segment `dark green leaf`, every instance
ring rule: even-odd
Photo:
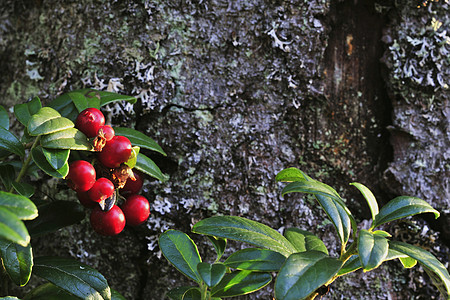
[[[183,294],[182,300],[202,300],[201,293],[199,288],[192,288],[188,290]]]
[[[435,218],[439,217],[440,213],[432,207],[425,201],[421,199],[415,197],[403,196],[399,196],[390,201],[384,206],[383,206],[373,222],[372,229],[380,225],[391,221],[410,216],[423,213],[435,213]]]
[[[379,212],[378,204],[375,197],[371,191],[365,186],[359,183],[355,182],[354,183],[350,183],[350,185],[352,185],[356,187],[362,194],[366,200],[369,206],[373,221],[375,217]]]
[[[297,228],[289,228],[284,231],[284,235],[291,244],[296,248],[297,252],[302,252],[310,250],[314,250],[322,252],[328,255],[328,251],[323,241],[313,234],[307,231],[302,230]]]
[[[1,105],[0,106],[0,127],[2,127],[7,130],[9,130],[9,115],[5,108]]]
[[[226,267],[225,265],[221,263],[217,263],[211,264],[203,262],[200,262],[197,266],[197,270],[202,279],[206,284],[208,287],[212,287],[218,284],[222,279],[226,272]]]
[[[4,267],[9,276],[14,283],[19,286],[23,286],[27,284],[30,278],[33,264],[33,257],[30,243],[26,248],[12,242],[0,239],[0,255],[2,259]]]
[[[56,170],[50,165],[42,151],[42,147],[38,146],[38,147],[33,148],[31,152],[33,160],[39,168],[49,175],[58,178],[65,178],[67,175],[69,171],[69,167],[67,163],[61,168],[57,170]]]
[[[99,272],[94,269],[75,260],[58,257],[39,257],[34,259],[34,265],[33,274],[49,281],[65,291],[83,299],[108,300],[112,299],[110,289],[106,280]]]
[[[92,89],[88,89],[87,91],[81,90],[77,92],[83,92],[85,96],[88,100],[89,107],[100,109],[100,96],[97,91]]]
[[[237,216],[215,216],[203,220],[195,224],[192,231],[196,233],[215,236],[245,242],[257,246],[275,251],[280,253],[287,257],[292,253],[296,252],[296,250],[288,240],[277,231],[263,224]]]
[[[149,175],[161,181],[162,182],[164,182],[168,180],[168,176],[162,173],[158,166],[149,158],[140,152],[137,157],[137,160],[135,168],[140,171]]]
[[[0,237],[9,241],[17,243],[22,246],[26,247],[29,243],[30,237],[25,226],[21,220],[17,218],[17,216],[7,208],[0,206]]]
[[[275,285],[275,295],[277,299],[283,300],[294,299],[292,300],[304,299],[315,292],[320,287],[326,283],[338,272],[342,265],[342,261],[338,259],[330,257],[322,252],[316,251],[308,251],[304,252],[291,254],[279,272]]]
[[[116,127],[114,128],[115,134],[115,135],[119,136],[123,136],[127,137],[130,141],[132,145],[151,150],[155,151],[165,156],[167,156],[167,155],[163,150],[153,139],[138,131],[130,128]]]
[[[42,151],[49,164],[50,164],[53,169],[57,170],[62,168],[67,162],[70,154],[70,150],[68,149],[54,149],[42,148]]]
[[[401,242],[394,241],[390,241],[388,246],[392,249],[402,253],[416,260],[423,265],[424,268],[433,276],[432,278],[435,283],[440,291],[443,295],[445,299],[449,299],[450,289],[450,278],[449,273],[445,266],[430,253],[422,248],[405,243]]]
[[[42,107],[41,100],[37,97],[35,97],[29,102],[22,104],[18,104],[14,106],[14,113],[16,117],[19,121],[21,123],[26,127],[32,115],[36,114]]]
[[[246,270],[241,271],[235,271],[231,273],[226,274],[223,278],[219,284],[212,288],[211,294],[216,297],[231,297],[248,294],[258,290],[264,287],[271,282],[272,278],[269,273],[256,273]]]
[[[82,93],[74,92],[69,92],[68,95],[71,99],[78,111],[79,112],[83,111],[84,110],[89,107],[88,100]]]
[[[82,132],[75,128],[68,129],[51,134],[46,135],[41,138],[41,144],[44,148],[59,149],[82,150],[92,151],[94,146],[89,142],[87,138]]]
[[[201,259],[197,247],[190,237],[184,233],[176,230],[169,230],[160,235],[159,241],[159,245],[163,254],[170,263],[182,273],[188,277],[199,283],[201,282],[201,278],[197,270],[197,266],[201,261]]]
[[[293,182],[298,181],[307,180],[308,176],[303,172],[300,170],[296,168],[292,167],[293,168],[288,168],[281,171],[277,174],[275,179],[276,181],[287,182]]]
[[[277,252],[271,250],[254,248],[246,248],[233,253],[226,259],[224,263],[227,267],[242,270],[246,270],[262,272],[278,272],[285,261],[286,257]]]
[[[101,103],[100,101],[100,106],[103,106],[113,102],[120,101],[126,101],[132,104],[136,103],[137,99],[135,97],[124,95],[119,94],[111,92],[103,91],[97,91],[100,97]]]
[[[31,136],[44,135],[75,127],[72,121],[66,118],[61,116],[59,112],[49,107],[43,107],[35,114],[31,117],[29,122],[27,126],[28,132]]]
[[[39,216],[32,221],[26,223],[29,232],[33,237],[38,236],[52,232],[54,232],[64,227],[78,223],[85,218],[85,214],[84,209],[79,203],[71,201],[52,201],[54,202],[47,203],[39,207]]]
[[[363,267],[363,271],[366,272],[376,268],[384,261],[388,254],[388,247],[389,249],[388,241],[385,237],[372,233],[367,230],[362,229],[359,233],[358,240],[358,250],[360,259]]]
[[[53,108],[58,111],[61,115],[62,116],[67,118],[73,121],[77,118],[78,112],[72,100],[68,94],[68,93],[59,96],[49,103],[49,107]]]
[[[295,192],[306,193],[328,197],[330,197],[338,201],[341,201],[341,198],[335,190],[329,186],[318,181],[314,180],[307,181],[306,179],[302,181],[298,181],[292,182],[285,186],[282,192],[282,195],[289,193]]]
[[[216,251],[217,255],[216,261],[218,261],[222,256],[225,250],[227,244],[227,240],[222,238],[220,238],[213,236],[208,235],[207,238],[210,240],[214,247]]]
[[[27,294],[25,296],[22,300],[77,300],[81,299],[70,294],[59,288],[51,283],[47,283],[42,285],[41,285],[31,291]]]
[[[23,157],[25,154],[25,150],[22,144],[11,132],[7,130],[2,127],[0,127],[0,148]]]
[[[33,195],[35,191],[35,187],[33,185],[23,182],[17,182],[13,181],[12,184],[12,185],[17,192],[22,196],[29,198]]]
[[[3,184],[6,190],[10,190],[12,186],[12,183],[15,179],[15,167],[14,169],[13,165],[7,164],[3,164],[5,165],[0,165],[0,177]]]
[[[111,300],[126,300],[125,297],[115,290],[113,289],[111,289]]]
[[[187,286],[181,286],[183,287],[178,287],[171,289],[166,296],[173,300],[183,300],[183,297],[187,291],[191,289],[195,289],[197,287]]]
[[[0,207],[7,209],[16,215],[18,219],[25,220],[30,220],[36,218],[38,215],[38,211],[34,203],[26,197],[2,191],[0,191]]]

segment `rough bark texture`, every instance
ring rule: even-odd
[[[381,204],[400,194],[422,197],[443,213],[442,222],[418,219],[389,226],[396,238],[426,247],[448,265],[448,246],[443,242],[448,234],[449,193],[449,66],[448,5],[446,1],[434,2],[420,8],[408,1],[332,1],[324,0],[302,1],[180,1],[6,1],[0,8],[0,102],[8,108],[37,94],[46,102],[65,91],[83,87],[106,89],[136,96],[139,100],[134,108],[124,104],[111,105],[105,112],[113,124],[125,124],[153,136],[168,154],[167,158],[148,153],[171,177],[168,183],[146,180],[144,193],[152,202],[152,215],[147,225],[127,229],[119,237],[107,238],[93,234],[87,221],[33,241],[35,255],[58,255],[75,257],[101,271],[112,286],[128,299],[162,299],[169,288],[187,283],[161,256],[157,246],[158,235],[170,227],[189,233],[191,225],[201,219],[218,213],[248,217],[277,229],[294,226],[311,231],[325,240],[332,255],[339,251],[334,229],[311,198],[300,195],[279,196],[282,186],[274,183],[276,172],[291,166],[299,167],[310,175],[337,188],[359,221],[368,220],[370,213],[362,197],[348,183],[357,180],[372,189]],[[390,262],[369,273],[357,272],[334,283],[325,299],[405,299],[415,295],[417,299],[438,298],[438,293],[420,267],[405,271],[397,262]],[[40,196],[77,200],[62,182],[46,181]],[[204,238],[193,236],[206,260],[212,255],[213,249]],[[247,299],[269,299],[274,286],[270,286]]]

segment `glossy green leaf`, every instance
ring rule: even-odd
[[[244,270],[242,271],[235,271],[231,273],[226,274],[223,278],[220,283],[211,289],[212,296],[217,297],[231,297],[248,294],[258,290],[264,287],[270,283],[272,279],[271,275],[268,273],[251,272],[251,271]]]
[[[30,120],[27,125],[28,133],[32,136],[43,135],[52,133],[67,129],[75,127],[72,121],[66,118],[61,116],[59,112],[50,107],[42,107],[37,113],[31,116]]]
[[[13,181],[12,184],[13,188],[22,196],[29,198],[33,195],[35,191],[35,187],[33,185],[23,182],[17,182]]]
[[[192,231],[196,233],[215,236],[245,242],[260,247],[272,250],[278,252],[287,257],[292,253],[296,252],[296,250],[288,240],[277,231],[263,224],[245,218],[234,216],[215,216],[200,221],[194,225]]]
[[[180,286],[182,287],[177,287],[172,289],[167,293],[167,297],[168,297],[173,300],[183,300],[183,298],[188,291],[192,289],[197,289],[196,287],[188,286]]]
[[[19,286],[23,286],[27,284],[30,278],[33,264],[33,256],[31,246],[29,243],[28,246],[24,247],[10,241],[0,239],[0,255],[2,259],[3,265],[6,271],[11,279],[15,284]]]
[[[22,221],[12,212],[7,208],[0,206],[0,238],[13,242],[25,247],[29,244],[30,237],[26,228]]]
[[[433,281],[443,295],[445,299],[448,299],[450,294],[450,278],[449,273],[445,266],[430,253],[422,248],[405,243],[401,242],[394,241],[390,241],[388,246],[392,249],[402,253],[416,260],[431,274]]]
[[[372,233],[367,230],[362,229],[359,233],[358,240],[358,251],[361,263],[363,267],[363,271],[366,272],[376,268],[384,261],[388,254],[388,247],[389,249],[388,241],[384,236],[378,235]]]
[[[4,297],[0,297],[0,300],[20,300],[19,298],[11,296],[8,296]]]
[[[111,292],[107,282],[103,275],[91,267],[72,259],[68,259],[60,257],[38,257],[34,259],[33,274],[47,280],[65,291],[83,299],[104,300],[111,300]]]
[[[0,127],[0,149],[5,150],[18,155],[22,157],[25,155],[25,150],[22,144],[15,135],[14,135],[9,131],[5,129],[2,127]]]
[[[184,233],[176,230],[168,230],[162,234],[159,239],[159,245],[163,254],[170,263],[182,273],[193,280],[199,283],[201,282],[201,278],[197,270],[197,266],[201,261],[201,259],[197,247],[190,237]]]
[[[305,173],[300,170],[296,168],[292,167],[293,168],[288,168],[281,171],[277,174],[275,180],[281,182],[291,182],[307,180],[309,178],[308,177]]]
[[[323,241],[313,234],[307,231],[302,230],[297,228],[289,228],[284,231],[284,235],[287,239],[295,248],[297,252],[302,252],[312,250],[320,251],[328,255],[328,251]]]
[[[85,212],[83,208],[79,203],[72,201],[53,201],[40,206],[39,207],[39,216],[35,219],[26,223],[30,235],[34,237],[49,233],[54,232],[64,227],[79,223],[81,221],[85,218]]]
[[[182,300],[202,300],[201,293],[199,288],[192,288],[188,290],[183,294]]]
[[[377,230],[372,232],[374,233],[372,234],[381,236],[386,237],[391,237],[393,236],[389,233],[385,231],[381,230]]]
[[[82,93],[74,92],[69,92],[67,95],[72,101],[77,109],[78,112],[80,112],[84,110],[89,107],[88,99]]]
[[[359,190],[366,200],[369,206],[373,221],[375,217],[379,212],[378,204],[375,197],[371,191],[365,186],[362,184],[355,182],[349,184],[354,186]]]
[[[91,89],[87,89],[87,91],[85,91],[86,89],[84,90],[79,90],[76,92],[83,92],[84,96],[87,98],[89,107],[100,109],[100,96],[96,90]]]
[[[26,197],[2,191],[0,191],[0,207],[7,209],[16,215],[18,219],[25,220],[30,220],[36,218],[38,215],[38,211],[34,203]]]
[[[103,106],[113,102],[120,101],[126,101],[132,104],[136,103],[137,99],[135,97],[131,96],[123,95],[111,92],[103,91],[97,91],[100,97],[100,106]]]
[[[81,299],[68,293],[51,283],[47,283],[42,285],[41,285],[31,291],[27,294],[25,296],[22,300],[77,300]]]
[[[216,261],[220,261],[219,260],[222,256],[225,250],[227,244],[227,240],[223,238],[220,238],[213,236],[208,235],[207,238],[210,240],[214,247],[217,254],[217,256]]]
[[[162,182],[164,182],[168,180],[168,175],[163,174],[157,165],[149,158],[140,152],[137,157],[137,160],[135,168],[140,171],[149,175],[161,181]]]
[[[39,168],[47,174],[53,177],[60,178],[65,178],[67,175],[69,171],[69,167],[67,163],[61,168],[57,170],[56,170],[50,165],[42,151],[42,147],[38,146],[38,147],[33,148],[31,152],[33,160]]]
[[[136,146],[134,146],[133,145],[131,154],[128,160],[124,164],[131,168],[131,169],[135,167],[137,162],[137,157],[139,153],[140,149],[140,147]]]
[[[334,189],[327,185],[318,181],[314,180],[306,181],[308,180],[298,181],[292,182],[285,186],[282,192],[282,195],[293,192],[306,193],[328,197],[330,197],[336,200],[341,200],[339,195]]]
[[[5,128],[3,129],[9,130],[9,115],[5,108],[1,105],[0,106],[0,127]]]
[[[12,186],[12,183],[15,179],[15,169],[13,165],[9,164],[3,164],[5,165],[0,165],[0,178],[6,190],[10,190]]]
[[[399,259],[404,268],[410,268],[414,267],[417,263],[417,260],[413,259],[415,258],[407,257],[400,257]]]
[[[225,265],[221,263],[217,263],[211,264],[204,262],[200,262],[197,266],[197,270],[203,281],[204,282],[205,282],[208,287],[212,287],[218,284],[222,279],[226,272],[226,267]]]
[[[130,141],[132,145],[151,150],[155,151],[165,156],[167,156],[167,155],[159,145],[151,138],[139,131],[129,128],[119,127],[115,127],[114,130],[115,131],[115,135],[119,136],[123,136],[127,137]]]
[[[89,142],[87,138],[82,132],[75,128],[68,129],[51,134],[46,135],[41,138],[41,144],[43,148],[58,149],[83,150],[92,151],[94,146]]]
[[[425,201],[419,198],[406,196],[399,196],[390,201],[385,205],[383,206],[373,222],[372,229],[380,225],[391,221],[410,216],[423,213],[435,213],[435,218],[439,217],[440,213],[432,207]]]
[[[57,97],[52,101],[47,106],[53,108],[59,112],[60,112],[61,116],[65,117],[73,121],[75,121],[75,120],[78,115],[78,111],[69,94],[65,93]]]
[[[56,170],[60,169],[65,165],[66,165],[70,154],[70,150],[68,149],[54,149],[42,148],[42,151],[49,164],[50,164],[52,168]]]
[[[275,272],[279,271],[286,259],[286,257],[279,253],[271,250],[254,248],[246,248],[233,253],[226,259],[224,263],[227,267],[235,269],[244,270],[256,271],[261,272]]]
[[[315,292],[320,287],[329,281],[339,270],[343,263],[338,259],[330,257],[323,252],[315,251],[305,251],[307,252],[294,253],[288,258],[278,274],[275,286],[275,295],[278,300],[293,300],[304,299]]]
[[[41,101],[38,97],[34,97],[31,101],[23,104],[18,104],[14,106],[14,113],[16,117],[22,125],[27,126],[28,123],[31,118],[31,116],[37,113],[42,107]]]

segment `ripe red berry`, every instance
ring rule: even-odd
[[[113,194],[115,189],[113,184],[109,179],[105,178],[99,178],[94,184],[88,192],[89,197],[92,201],[97,202],[99,202],[106,199],[107,198],[111,197]]]
[[[78,160],[73,162],[69,166],[69,172],[66,178],[69,187],[74,190],[78,192],[84,192],[90,189],[94,185],[96,178],[96,173],[94,168],[89,162],[82,160]]]
[[[128,178],[125,184],[125,186],[119,191],[123,194],[137,194],[141,191],[143,184],[142,173],[138,171],[134,170],[133,169],[133,173],[136,180],[133,181],[131,178]]]
[[[115,135],[115,132],[113,128],[109,125],[105,125],[101,127],[100,127],[98,132],[97,135],[101,135],[102,134],[106,140],[106,141],[110,141]]]
[[[106,144],[103,148],[98,157],[101,163],[105,166],[109,168],[115,168],[119,167],[121,163],[123,163],[127,161],[131,155],[132,149],[131,143],[127,137],[121,136],[114,136],[110,141],[106,142]]]
[[[103,113],[99,110],[95,108],[88,108],[79,113],[75,123],[75,127],[81,131],[89,138],[97,136],[98,131],[105,123],[105,119]]]
[[[91,213],[90,220],[91,225],[94,230],[101,235],[110,236],[119,234],[124,228],[126,223],[124,214],[118,206],[114,205],[109,211],[102,211],[100,207],[98,206],[93,209]]]
[[[88,192],[77,192],[77,197],[79,201],[84,207],[89,208],[93,208],[96,206],[98,206],[97,202],[92,201],[89,196]]]
[[[126,219],[127,224],[132,226],[136,226],[141,224],[147,220],[150,214],[150,206],[148,200],[144,197],[140,195],[130,195],[126,200],[122,206],[122,209]]]

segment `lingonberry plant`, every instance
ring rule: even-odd
[[[104,115],[100,110],[101,106],[116,101],[136,102],[135,98],[108,92],[84,89],[61,95],[44,107],[37,97],[26,103],[14,106],[14,117],[24,126],[20,140],[11,132],[8,112],[0,105],[0,178],[4,188],[0,193],[0,256],[2,263],[0,267],[0,295],[1,299],[19,299],[8,295],[11,282],[19,286],[26,286],[32,274],[49,281],[23,296],[22,300],[43,299],[96,299],[100,300],[125,299],[120,294],[110,288],[104,276],[94,269],[75,260],[57,257],[33,257],[30,239],[77,223],[86,217],[82,206],[91,209],[90,220],[93,230],[102,235],[116,235],[123,230],[129,217],[129,225],[135,226],[144,222],[150,215],[148,201],[142,196],[135,196],[142,200],[137,204],[127,204],[118,191],[130,181],[135,180],[136,169],[140,171],[137,185],[129,184],[134,194],[139,193],[142,186],[142,175],[146,174],[165,182],[167,178],[150,158],[139,152],[142,148],[166,154],[156,142],[142,133],[130,128],[113,128],[105,123]],[[73,190],[82,205],[74,201],[49,200],[45,201],[33,195],[40,193],[35,178],[40,178],[40,172],[56,178],[65,179],[69,187]],[[117,205],[122,202],[127,214]],[[28,176],[30,180],[23,180]]]
[[[284,188],[282,194],[296,192],[313,194],[336,229],[341,246],[338,257],[332,257],[322,240],[312,233],[296,228],[286,228],[283,234],[263,224],[237,216],[216,216],[202,220],[194,225],[192,232],[205,235],[211,240],[218,256],[214,263],[203,262],[195,244],[186,233],[175,230],[167,230],[159,237],[159,246],[165,258],[187,277],[197,282],[198,286],[183,286],[172,289],[168,294],[171,299],[218,299],[251,293],[267,285],[272,279],[271,272],[276,272],[274,298],[281,300],[313,299],[327,292],[330,286],[337,278],[360,269],[366,272],[377,268],[385,261],[398,258],[405,268],[412,268],[418,261],[430,276],[445,299],[450,299],[450,277],[446,267],[430,253],[419,247],[402,242],[391,240],[391,235],[387,232],[376,228],[381,225],[398,219],[423,213],[433,213],[437,219],[439,213],[426,202],[416,197],[402,196],[395,198],[379,209],[375,196],[368,188],[359,183],[350,183],[359,190],[368,203],[371,213],[372,223],[369,229],[358,230],[355,220],[342,198],[332,187],[313,179],[297,168],[288,168],[277,174],[276,181],[289,182]],[[240,241],[255,246],[234,252],[224,262],[219,262],[225,249],[227,239]]]

